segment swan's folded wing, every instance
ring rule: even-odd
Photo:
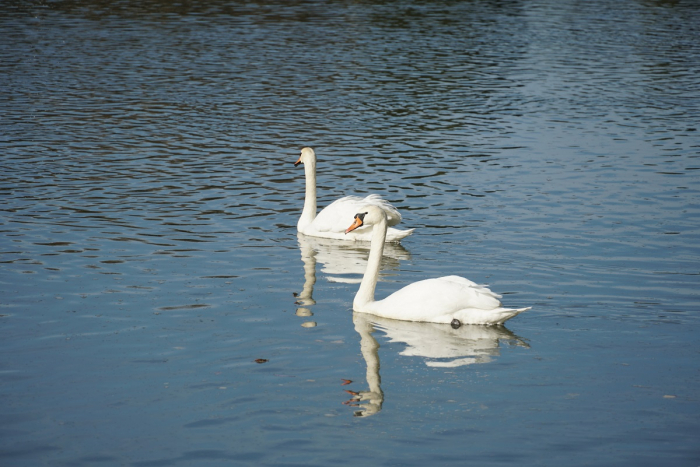
[[[501,299],[502,296],[490,290],[488,287],[489,286],[477,284],[470,280],[460,276],[456,276],[445,276],[438,279],[438,280],[452,282],[476,289],[481,294],[485,294],[497,299]]]
[[[401,220],[401,215],[392,205],[384,200],[378,195],[370,195],[364,198],[354,196],[348,196],[335,201],[319,212],[313,222],[314,230],[321,232],[331,232],[344,233],[347,228],[351,225],[356,214],[364,207],[368,205],[374,205],[380,207],[386,212],[389,226],[397,225]],[[362,232],[371,230],[370,228],[362,227],[356,230],[358,234]]]
[[[363,199],[355,196],[348,196],[335,201],[320,211],[312,223],[314,230],[321,232],[329,232],[344,233],[347,228],[352,224],[354,217],[364,205]]]
[[[499,308],[501,304],[496,295],[487,288],[476,284],[466,279],[455,276],[449,276],[444,278],[428,279],[410,284],[384,299],[371,304],[372,309],[377,307],[376,314],[383,316],[414,321],[426,321],[441,322],[434,319],[439,315],[449,316],[459,310],[470,309],[491,310]]]

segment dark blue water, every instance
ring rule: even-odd
[[[333,465],[521,465],[700,465],[700,344],[700,5],[691,1],[249,2],[92,1],[4,2],[0,12],[0,464],[11,466]],[[534,307],[500,328],[434,326],[353,315],[351,306],[368,252],[367,246],[298,237],[295,226],[304,200],[303,170],[292,166],[302,146],[313,146],[319,158],[319,206],[347,194],[379,193],[399,208],[413,235],[386,252],[377,297],[424,278],[458,273],[503,294],[504,305]]]

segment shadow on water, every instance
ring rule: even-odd
[[[370,246],[369,242],[346,242],[297,234],[302,258],[306,269],[307,265],[321,263],[319,272],[324,274],[327,280],[331,282],[337,282],[359,284],[362,276],[365,272],[367,259],[369,255]],[[393,272],[398,270],[399,262],[411,258],[409,250],[399,243],[385,243],[380,278],[386,280]]]
[[[488,363],[500,355],[501,342],[526,348],[530,347],[526,341],[513,333],[504,326],[491,326],[465,325],[455,330],[447,325],[392,320],[361,313],[353,313],[354,328],[360,335],[360,348],[367,367],[366,378],[369,389],[365,391],[346,391],[353,396],[345,405],[361,408],[353,415],[366,417],[381,412],[384,399],[384,394],[381,388],[381,383],[379,351],[380,346],[373,334],[377,330],[381,331],[391,343],[403,343],[407,347],[399,354],[406,357],[424,357],[426,366],[441,368],[452,368],[468,365]]]

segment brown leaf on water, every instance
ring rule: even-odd
[[[254,361],[259,364],[268,362],[268,359],[259,358]]]

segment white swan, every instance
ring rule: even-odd
[[[353,301],[353,311],[401,320],[438,323],[450,323],[454,328],[466,324],[483,324],[487,325],[500,324],[531,308],[508,309],[501,307],[500,296],[489,290],[486,286],[478,285],[464,277],[452,276],[424,280],[410,284],[382,300],[375,301],[374,296],[387,228],[387,215],[380,207],[370,205],[361,209],[355,217],[355,221],[346,231],[350,232],[361,227],[373,227],[368,264],[359,289]]]
[[[316,178],[316,156],[312,148],[306,147],[301,150],[301,154],[295,165],[304,164],[306,183],[306,192],[303,210],[297,225],[297,231],[310,236],[344,240],[367,241],[371,240],[371,228],[361,228],[349,235],[344,233],[347,220],[353,216],[362,206],[369,205],[379,206],[387,213],[388,221],[388,228],[401,222],[401,216],[396,208],[376,195],[370,195],[363,199],[355,196],[349,196],[337,200],[322,210],[317,215]],[[414,229],[404,230],[389,228],[385,240],[390,243],[399,241],[412,233]]]

